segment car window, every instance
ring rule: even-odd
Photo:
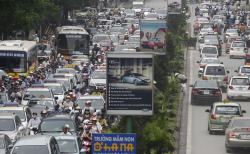
[[[245,47],[245,43],[243,42],[233,42],[232,47]]]
[[[225,68],[221,66],[208,66],[206,69],[205,75],[226,75]]]
[[[41,131],[46,132],[60,132],[62,131],[62,127],[66,124],[68,124],[70,128],[70,131],[75,131],[75,127],[73,121],[69,120],[46,120],[42,122],[41,125]]]
[[[24,145],[26,146],[15,146],[15,147],[12,153],[15,154],[34,154],[35,151],[35,154],[49,154],[49,151],[47,146],[45,145],[26,145],[28,146]]]
[[[16,115],[23,121],[25,121],[26,120],[25,113],[23,110],[0,110],[0,113],[12,113]]]
[[[51,97],[51,92],[49,91],[27,91],[25,95],[24,96],[24,100],[28,100],[32,98],[51,98],[52,96]]]
[[[235,127],[233,128],[237,127],[241,128],[248,127],[249,129],[250,125],[250,119],[235,119],[232,124],[232,127]]]
[[[204,47],[202,50],[202,54],[217,54],[217,49],[214,47]]]
[[[250,67],[242,67],[241,69],[241,73],[250,73]]]
[[[64,139],[59,139],[61,140],[57,140],[59,147],[60,152],[65,153],[76,153],[77,151],[77,145],[75,141],[74,140]]]
[[[15,130],[15,126],[14,119],[0,119],[0,123],[1,123],[0,127],[0,131],[14,131]]]
[[[238,106],[216,106],[215,110],[215,114],[226,115],[240,115],[240,110]]]
[[[247,78],[233,78],[231,84],[232,85],[249,85],[249,79]]]

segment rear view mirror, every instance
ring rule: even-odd
[[[210,111],[211,110],[207,109],[204,111],[209,113]]]

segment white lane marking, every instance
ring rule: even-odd
[[[190,95],[188,102],[188,119],[187,134],[187,139],[186,154],[192,154],[192,113],[191,98],[191,87],[189,91],[189,97]],[[189,74],[190,82],[192,85],[194,81],[193,80],[193,68],[195,68],[191,65],[193,65],[193,55],[192,53],[194,52],[190,52],[189,57]]]

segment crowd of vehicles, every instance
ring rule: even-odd
[[[247,24],[249,21],[249,13],[240,7],[240,3],[228,0],[224,2],[205,2],[198,5],[195,10],[196,19],[193,26],[194,30],[194,35],[196,35],[197,39],[198,52],[200,52],[200,60],[196,62],[199,64],[198,77],[200,78],[192,85],[191,96],[191,105],[203,105],[210,106],[206,111],[208,114],[208,122],[207,129],[209,134],[212,135],[220,133],[225,134],[225,148],[227,153],[234,153],[235,150],[240,149],[250,149],[250,128],[249,117],[245,117],[244,113],[249,112],[241,108],[239,100],[249,101],[250,97],[249,58],[249,48],[248,43],[250,39],[248,36],[249,27]],[[244,59],[245,62],[233,72],[228,71],[226,66],[221,60],[222,55],[229,58],[233,64],[234,59]]]
[[[65,25],[57,28],[55,34],[49,38],[40,42],[36,41],[10,40],[0,41],[0,92],[0,144],[0,151],[7,154],[33,154],[34,152],[38,154],[57,154],[62,153],[87,154],[91,154],[91,137],[92,133],[102,133],[120,121],[120,116],[106,115],[106,52],[136,52],[140,50],[141,46],[140,37],[141,33],[139,20],[142,19],[166,20],[166,8],[159,9],[149,8],[144,8],[144,1],[133,2],[133,9],[127,9],[120,8],[110,9],[103,9],[99,11],[89,8],[87,15],[80,12],[76,11],[79,18],[76,20],[70,19],[74,25]],[[149,84],[149,79],[138,73],[132,73],[117,79],[121,82],[138,85],[145,85]],[[151,49],[163,48],[164,44],[152,39],[144,44]],[[92,10],[93,14],[89,15]]]

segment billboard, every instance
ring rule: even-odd
[[[113,115],[153,115],[153,53],[131,52],[112,52],[114,53],[109,52],[107,55],[107,102],[107,113]]]
[[[166,21],[164,20],[150,20],[144,19],[146,20],[140,20],[141,40],[141,46],[142,50],[144,48],[156,50],[157,49],[161,49],[165,48],[165,40],[167,27],[166,25]]]
[[[92,134],[92,154],[136,154],[136,134]]]

